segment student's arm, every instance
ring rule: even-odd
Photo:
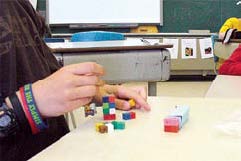
[[[241,44],[232,54],[229,58],[229,59],[226,60],[219,69],[219,74],[224,75],[240,75],[241,77]]]

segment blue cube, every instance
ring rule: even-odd
[[[102,99],[103,104],[104,103],[108,103],[109,101],[109,97],[108,96],[104,96]]]
[[[130,120],[131,118],[131,116],[129,112],[127,113],[122,113],[122,119],[125,120]]]

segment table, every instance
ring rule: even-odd
[[[31,161],[74,161],[78,160],[91,161],[104,161],[108,160],[113,161],[149,161],[153,160],[172,161],[225,161],[232,160],[234,161],[241,160],[241,155],[240,151],[241,147],[240,139],[234,136],[228,135],[216,129],[215,126],[221,122],[234,112],[241,110],[241,100],[226,100],[222,99],[200,98],[149,97],[148,101],[152,107],[152,112],[136,111],[138,117],[134,120],[126,121],[126,129],[123,131],[115,131],[111,134],[102,134],[95,132],[95,123],[102,120],[99,107],[97,116],[93,117],[84,118],[84,113],[81,121],[81,125],[75,130],[63,137],[58,141],[29,160]],[[163,130],[163,120],[175,105],[190,105],[190,115],[189,120],[178,133],[165,133]],[[119,110],[118,118],[121,112]]]
[[[98,63],[104,66],[107,74],[102,78],[109,83],[121,83],[133,81],[145,81],[149,82],[148,92],[150,96],[156,96],[156,82],[168,80],[170,75],[170,52],[165,48],[170,48],[174,45],[161,43],[155,44],[146,44],[139,39],[137,40],[106,41],[85,42],[51,43],[47,44],[51,49],[57,56],[58,58],[62,59],[64,65],[89,61]]]
[[[218,75],[213,82],[210,87],[205,97],[209,97],[224,98],[235,98],[233,99],[241,98],[241,85],[240,87],[241,81],[241,76],[237,76],[223,75]]]
[[[144,38],[148,40],[149,39],[159,39],[162,43],[164,38],[174,39],[178,39],[179,44],[178,51],[178,58],[176,59],[171,59],[171,75],[200,75],[204,76],[211,75],[215,75],[214,70],[214,63],[213,58],[210,58],[202,59],[201,56],[200,46],[199,39],[208,38],[209,38],[213,35],[217,35],[213,33],[209,33],[205,31],[200,30],[195,33],[145,33],[147,34],[139,33],[129,33],[125,34],[125,37],[130,38]],[[182,47],[181,40],[183,39],[196,39],[197,57],[198,58],[192,59],[182,59],[181,55],[182,51]]]
[[[198,39],[209,38],[213,35],[218,35],[215,33],[209,33],[208,34],[206,30],[202,31],[199,31],[195,33],[124,33],[124,36],[128,39],[132,38],[134,39],[143,38],[148,40],[149,39],[153,39],[160,40],[160,42],[162,42],[164,37],[165,38],[178,39],[179,41],[179,45],[178,52],[179,54],[178,59],[171,59],[171,75],[200,75],[204,76],[209,75],[215,75],[214,70],[215,62],[214,64],[213,58],[202,59],[201,57],[199,43]],[[195,59],[182,59],[181,56],[181,40],[184,39],[197,39],[197,58]],[[64,37],[69,38],[73,35],[69,33],[57,33],[52,35],[55,37]]]

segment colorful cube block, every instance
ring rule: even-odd
[[[114,103],[109,103],[109,108],[116,108],[116,104]]]
[[[109,98],[108,102],[111,103],[115,103],[115,96],[109,96]]]
[[[117,125],[116,129],[118,130],[122,130],[125,129],[125,122],[118,122]]]
[[[103,108],[103,113],[104,115],[108,115],[110,113],[109,110],[111,109],[107,108]]]
[[[102,98],[103,102],[103,116],[104,120],[115,120],[116,118],[115,112],[116,113],[115,107],[116,109],[115,98],[114,96],[106,96]]]
[[[125,122],[117,121],[112,121],[113,126],[114,124],[114,129],[117,130],[121,130],[125,129]]]
[[[102,99],[103,104],[104,103],[108,103],[109,101],[109,96],[104,96]]]
[[[130,117],[131,119],[135,119],[136,117],[136,113],[134,112],[130,112]]]
[[[183,126],[187,121],[189,117],[189,107],[187,106],[181,105],[177,105],[173,111],[167,116],[172,117],[180,117],[181,121],[181,123],[180,127],[184,127]]]
[[[122,119],[125,120],[130,120],[131,118],[131,116],[129,112],[125,112],[127,113],[122,113]]]
[[[181,118],[179,117],[166,117],[164,120],[164,125],[169,126],[180,126],[181,122]]]
[[[99,132],[102,133],[107,133],[108,131],[108,127],[105,125],[101,125],[99,128]]]
[[[114,125],[111,123],[106,123],[105,125],[108,127],[107,132],[110,133],[114,132]]]
[[[136,104],[135,100],[133,99],[131,99],[127,102],[129,102],[131,108],[134,108]]]
[[[88,115],[94,116],[97,112],[96,108],[95,103],[90,103],[92,104],[88,104],[84,106],[85,116],[85,117],[90,116]]]
[[[115,120],[116,119],[116,115],[114,114],[106,114],[108,115],[104,115],[104,120]]]
[[[108,108],[109,110],[109,103],[103,103],[103,109],[107,109]]]
[[[98,123],[96,123],[95,126],[96,131],[99,132],[100,130],[100,126],[104,125],[104,123],[100,122]]]
[[[177,133],[179,130],[179,126],[164,126],[164,131],[167,132]]]
[[[110,108],[109,110],[109,114],[115,114],[116,113],[116,109],[114,108]]]

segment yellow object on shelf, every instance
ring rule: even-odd
[[[158,31],[157,26],[140,26],[136,28],[132,28],[131,31],[133,33],[158,33]]]

